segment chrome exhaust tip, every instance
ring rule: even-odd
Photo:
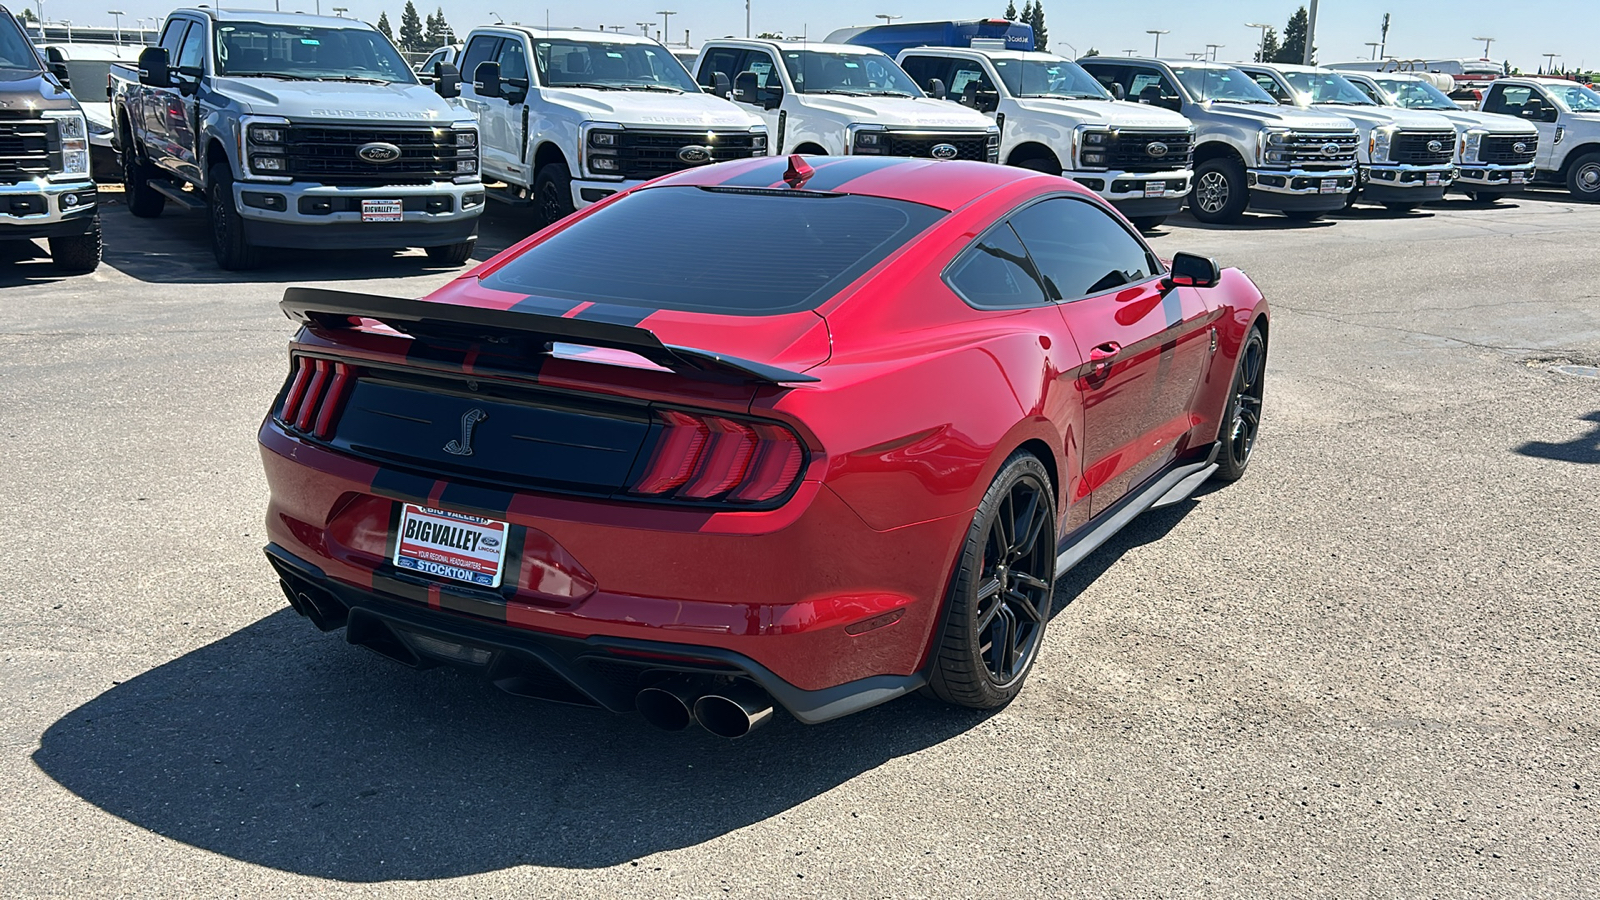
[[[745,736],[770,720],[774,712],[771,699],[763,690],[747,682],[736,682],[699,697],[693,704],[693,716],[707,730],[721,737],[733,739]]]
[[[693,706],[705,689],[703,684],[686,677],[673,677],[641,690],[636,695],[635,703],[637,711],[653,726],[668,731],[681,731],[694,721]]]

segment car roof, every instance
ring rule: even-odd
[[[742,45],[757,45],[775,48],[782,52],[812,50],[833,53],[849,53],[863,55],[882,54],[881,50],[866,45],[804,41],[760,39],[754,38],[731,38],[706,42],[721,45],[737,44]]]
[[[940,161],[922,158],[851,156],[843,157],[802,157],[815,173],[801,186],[807,191],[869,196],[912,202],[952,211],[989,192],[1028,180],[1048,180],[1053,188],[1082,190],[1074,182],[1025,169],[968,161]],[[688,186],[783,190],[792,157],[779,156],[750,159],[682,171],[656,182],[655,186]]]
[[[176,9],[172,14],[185,14],[208,17],[218,22],[235,22],[268,25],[297,26],[314,26],[328,28],[351,28],[365,30],[375,30],[370,24],[358,19],[328,16],[247,9],[225,9],[201,7]]]
[[[602,32],[568,28],[558,28],[546,29],[542,27],[498,23],[481,27],[477,30],[489,31],[493,30],[521,32],[535,38],[574,40],[601,41],[609,43],[644,44],[662,46],[658,41],[643,36],[619,32]]]

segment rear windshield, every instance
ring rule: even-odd
[[[749,316],[776,315],[815,308],[945,215],[943,210],[908,202],[860,196],[772,192],[739,192],[691,187],[664,187],[639,191],[534,246],[481,281],[485,287],[511,293],[648,308]]]

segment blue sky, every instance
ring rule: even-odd
[[[1426,57],[1479,57],[1484,47],[1472,37],[1495,37],[1490,55],[1531,71],[1544,63],[1542,53],[1560,53],[1559,65],[1600,67],[1600,47],[1587,27],[1552,28],[1549,23],[1582,21],[1558,14],[1556,5],[1461,0],[1448,4],[1401,3],[1396,0],[1321,0],[1316,42],[1322,62],[1367,58],[1366,41],[1378,41],[1382,14],[1392,13],[1388,50],[1391,55]],[[1072,3],[1050,0],[1045,7],[1053,51],[1070,55],[1069,44],[1081,53],[1093,46],[1110,55],[1131,48],[1148,55],[1154,42],[1145,29],[1170,29],[1162,39],[1163,56],[1205,51],[1207,43],[1223,44],[1218,59],[1247,59],[1260,35],[1245,22],[1267,22],[1279,30],[1300,3],[1293,0],[1195,0],[1185,3]],[[637,22],[662,22],[657,10],[677,9],[670,19],[669,41],[682,42],[685,27],[696,44],[710,38],[744,33],[744,0],[609,0],[523,4],[508,0],[456,0],[442,4],[449,22],[461,34],[496,11],[507,21],[541,24],[548,10],[552,24],[590,28],[621,25],[638,34]],[[1003,13],[1006,0],[808,0],[752,0],[754,29],[822,37],[837,27],[874,23],[873,14],[901,15],[910,20],[974,18]],[[163,17],[173,4],[146,0],[44,0],[45,16],[51,20],[69,19],[76,24],[111,24],[106,9],[122,9],[124,25],[141,16]],[[373,20],[384,10],[396,21],[405,0],[321,0],[325,14],[336,4],[349,7],[348,15]],[[284,8],[313,12],[317,0],[281,0]],[[232,0],[227,6],[271,6],[271,0]],[[34,0],[5,0],[16,12]],[[439,7],[441,0],[417,0],[421,12],[427,2]],[[1564,5],[1569,12],[1584,6]]]

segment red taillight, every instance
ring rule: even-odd
[[[794,434],[778,425],[741,422],[718,416],[689,414],[671,410],[657,410],[664,427],[648,466],[631,490],[636,494],[698,500],[720,499],[751,504],[772,500],[789,490],[800,473],[805,453]]]
[[[279,417],[283,423],[297,430],[322,438],[328,437],[342,404],[349,392],[353,375],[351,367],[342,362],[298,357],[294,374],[289,385]]]

